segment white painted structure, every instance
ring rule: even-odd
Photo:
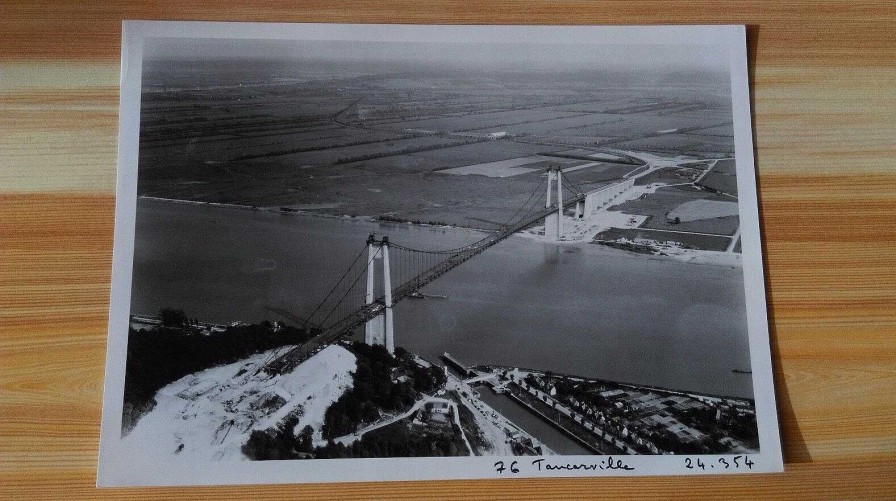
[[[368,258],[366,296],[366,304],[374,303],[375,260],[383,260],[383,276],[384,298],[385,305],[384,312],[369,320],[365,325],[365,343],[369,345],[383,344],[391,355],[394,351],[394,333],[390,270],[388,237],[384,237],[381,241],[376,241],[372,234],[368,240]]]
[[[575,204],[575,215],[573,220],[580,219],[588,220],[592,216],[605,209],[615,200],[631,190],[634,186],[635,178],[624,180],[612,185],[606,186],[585,194],[584,198]],[[562,170],[558,167],[550,167],[547,172],[548,179],[545,206],[546,210],[557,206],[557,211],[549,214],[545,218],[544,235],[559,240],[563,240],[563,209],[562,186]],[[556,205],[552,205],[552,190],[556,180]]]
[[[594,191],[586,194],[582,209],[581,215],[577,206],[577,216],[586,218],[594,214],[598,211],[604,208],[615,199],[633,187],[635,179],[631,178],[620,182]]]
[[[557,213],[549,215],[545,217],[545,236],[555,234],[558,240],[562,238],[562,215],[563,211],[562,192],[562,171],[557,167],[552,167],[547,171],[548,177],[545,209],[552,207],[551,200],[552,200],[551,193],[552,184],[556,179],[557,205]]]

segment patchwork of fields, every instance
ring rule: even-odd
[[[543,178],[543,170],[555,164],[569,169],[568,180],[586,190],[621,179],[638,167],[606,149],[652,152],[670,157],[725,158],[734,153],[729,94],[718,82],[684,81],[654,86],[617,82],[606,76],[514,72],[481,74],[425,69],[413,73],[353,68],[351,64],[294,68],[213,64],[199,61],[190,67],[148,61],[142,97],[138,188],[140,195],[245,205],[301,207],[327,214],[374,216],[482,227],[515,210]],[[706,189],[737,196],[734,172],[721,163],[699,182]]]
[[[681,207],[698,200],[730,202],[730,198],[702,190],[693,186],[677,186],[660,188],[654,193],[611,207],[610,210],[617,210],[627,214],[649,216],[642,228],[717,234],[722,235],[733,235],[739,224],[739,219],[736,213],[732,215],[719,215],[715,209],[703,208],[703,213],[698,215],[694,213],[699,207],[695,207],[688,219],[680,218],[679,223],[675,222],[673,212]]]
[[[636,228],[625,228],[613,227],[604,229],[596,234],[593,242],[637,252],[650,253],[664,253],[673,248],[740,253],[739,221],[739,209],[736,193],[736,180],[733,158],[714,161],[681,162],[677,167],[662,167],[640,176],[635,184],[641,188],[641,195],[609,207],[607,210],[644,218]],[[732,185],[724,183],[734,183],[733,193],[722,191]]]

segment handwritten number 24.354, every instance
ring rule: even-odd
[[[718,458],[717,463],[719,468],[725,469],[746,467],[751,470],[754,463],[749,457],[738,455],[739,456],[734,456],[729,460],[725,458]],[[688,457],[685,457],[685,468],[690,469],[694,469],[698,468],[705,471],[708,468],[713,469],[717,468],[716,464],[710,463],[709,464],[705,463],[698,457],[695,461]]]

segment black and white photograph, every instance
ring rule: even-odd
[[[193,484],[591,475],[743,473],[781,471],[781,456],[773,392],[742,27],[559,27],[328,25],[127,22],[123,37],[120,152],[114,266],[99,481],[100,485]]]

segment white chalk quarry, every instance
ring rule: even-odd
[[[258,371],[272,356],[272,351],[261,353],[238,362],[209,369],[186,376],[162,388],[156,395],[157,405],[137,423],[133,430],[122,439],[122,444],[136,454],[157,457],[182,458],[190,460],[246,460],[240,449],[253,430],[272,429],[289,416],[299,416],[295,431],[310,425],[314,430],[314,439],[320,440],[324,415],[328,407],[352,387],[352,373],[356,368],[356,357],[339,345],[330,345],[290,372],[272,377]]]

